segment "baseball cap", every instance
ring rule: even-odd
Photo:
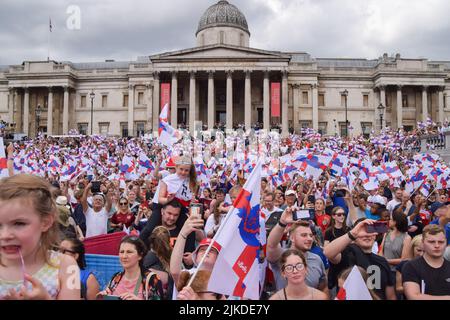
[[[292,190],[287,190],[285,193],[286,196],[292,195],[296,195],[296,192],[295,191],[291,189]]]
[[[221,249],[221,247],[217,242],[210,238],[204,238],[199,244],[192,254],[192,258],[194,262],[194,265],[197,266],[196,260],[198,251],[202,247],[207,247],[212,243],[213,243],[211,249],[214,249],[219,253]]]
[[[168,162],[166,164],[166,168],[175,168],[176,166],[174,162],[172,157],[170,157]]]
[[[374,195],[376,196],[372,196],[369,202],[374,203],[372,204],[377,204],[381,205],[386,206],[386,202],[385,198],[379,195]]]
[[[68,200],[66,196],[58,196],[56,199],[56,204],[60,206],[66,206],[68,204]]]

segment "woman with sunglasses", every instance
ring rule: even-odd
[[[122,231],[124,226],[128,229],[133,223],[135,219],[135,218],[130,209],[128,204],[129,204],[127,198],[123,197],[121,197],[118,203],[119,205],[116,213],[111,217],[110,221],[110,225],[114,230],[115,231]]]
[[[324,243],[324,247],[334,240],[345,234],[348,230],[348,228],[345,223],[344,224],[346,218],[345,215],[345,211],[343,207],[337,206],[332,209],[331,214],[331,222],[330,226],[325,232]]]
[[[62,254],[66,254],[73,257],[76,261],[80,269],[81,294],[81,298],[87,300],[95,300],[98,293],[100,289],[100,286],[96,278],[93,273],[86,269],[85,252],[85,248],[83,243],[79,240],[75,238],[67,238],[60,243],[59,250]]]
[[[307,272],[307,265],[305,256],[297,249],[287,249],[282,255],[280,260],[282,275],[287,281],[286,287],[274,294],[269,300],[329,300],[326,294],[319,290],[308,286],[305,281]]]

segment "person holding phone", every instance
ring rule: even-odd
[[[350,267],[356,265],[365,269],[370,274],[372,274],[375,266],[378,273],[379,270],[379,287],[374,290],[381,299],[396,300],[395,287],[395,279],[389,264],[385,258],[374,253],[372,251],[376,238],[377,232],[369,232],[367,227],[375,225],[376,221],[362,218],[356,221],[353,229],[342,236],[329,243],[324,249],[324,253],[334,267],[337,274]],[[337,286],[337,282],[329,285],[333,286]]]

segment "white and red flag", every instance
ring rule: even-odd
[[[340,289],[336,297],[336,300],[373,300],[371,295],[365,282],[357,266],[355,265],[348,276],[343,285]]]
[[[158,138],[160,143],[161,143],[168,147],[172,147],[172,145],[178,141],[181,137],[181,133],[170,125],[168,122],[168,104],[165,104],[160,113],[159,118]]]
[[[214,292],[241,298],[245,298],[256,300],[260,299],[260,291],[264,276],[262,269],[264,265],[265,228],[264,223],[264,218],[261,218],[260,205],[261,170],[261,161],[259,161],[251,173],[243,188],[234,202],[233,207],[223,222],[214,239],[222,248],[219,254],[210,278],[208,285],[208,290]]]
[[[1,138],[0,136],[0,178],[7,177],[9,176],[9,174],[7,166],[7,160],[5,152],[5,149],[2,136]]]

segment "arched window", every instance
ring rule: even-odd
[[[225,42],[225,33],[224,31],[220,31],[220,44],[224,44]]]

